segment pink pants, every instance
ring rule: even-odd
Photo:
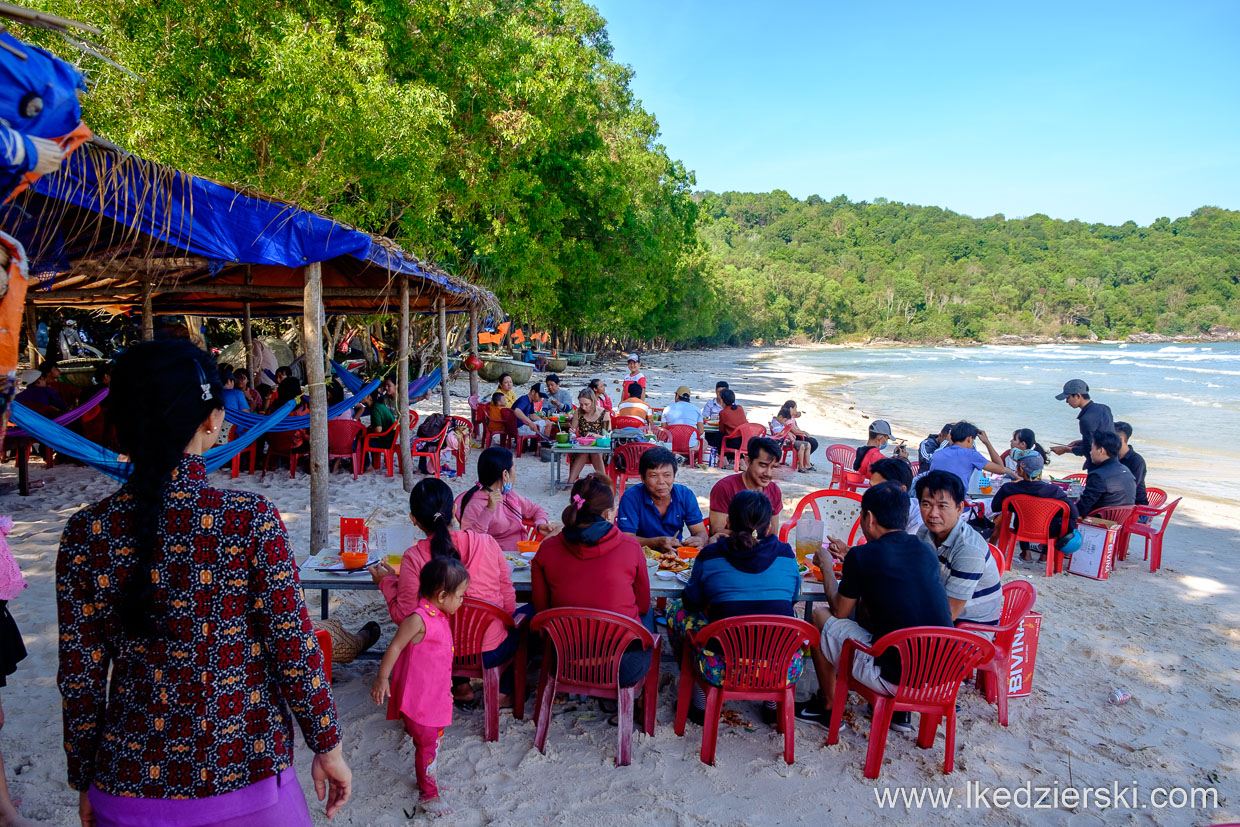
[[[435,768],[437,753],[444,729],[417,724],[407,717],[402,715],[405,726],[415,745],[415,766],[417,782],[421,799],[426,800],[437,798],[439,793],[435,777]]]

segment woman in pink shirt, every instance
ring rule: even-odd
[[[494,446],[481,451],[477,464],[478,482],[459,497],[456,503],[456,514],[462,529],[490,535],[503,551],[517,551],[517,543],[526,537],[525,519],[533,522],[541,538],[551,533],[545,510],[512,490],[515,477],[513,453],[505,448]]]
[[[466,596],[486,601],[513,615],[518,622],[533,611],[528,607],[517,608],[510,568],[498,544],[489,535],[466,530],[452,531],[453,503],[451,488],[439,479],[427,478],[418,483],[410,494],[411,521],[428,536],[404,552],[399,576],[385,561],[370,567],[371,576],[386,600],[392,620],[398,625],[421,605],[419,598],[419,578],[422,567],[432,559],[446,557],[457,559],[464,563],[471,580]],[[509,659],[516,650],[517,632],[506,632],[498,625],[493,625],[484,635],[484,665],[494,665]],[[471,702],[474,694],[466,678],[453,678],[453,696],[458,701]],[[509,703],[512,690],[511,668],[501,674],[501,706]]]

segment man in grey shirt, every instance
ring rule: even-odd
[[[562,413],[571,412],[573,405],[573,401],[571,393],[562,387],[558,375],[553,373],[547,375],[545,380],[547,392],[543,409],[546,413]]]
[[[998,625],[1003,607],[1002,585],[997,565],[984,538],[968,525],[967,513],[964,505],[966,492],[963,483],[956,474],[941,470],[929,472],[916,483],[916,491],[920,506],[923,524],[917,531],[917,537],[934,548],[940,562],[942,578],[954,621],[967,621],[980,624]]]

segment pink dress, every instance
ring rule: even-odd
[[[404,717],[422,726],[440,728],[449,726],[452,721],[451,677],[453,654],[451,627],[447,616],[424,600],[413,613],[421,616],[425,624],[426,632],[421,642],[407,646],[398,659],[392,673],[391,692],[387,720],[397,720]]]

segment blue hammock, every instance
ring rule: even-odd
[[[263,426],[274,415],[264,415],[232,409],[226,409],[225,414],[227,420],[246,432],[254,428]],[[346,412],[377,388],[382,380],[376,379],[359,388],[359,392],[333,405],[328,407],[328,419],[334,419]],[[289,432],[309,427],[310,415],[281,417],[284,421],[271,425],[269,429],[278,432]]]
[[[18,403],[13,403],[10,408],[10,418],[41,444],[73,457],[123,483],[128,477],[132,468],[131,462],[119,460],[118,455]],[[236,439],[208,450],[202,457],[208,474],[227,464],[244,451],[256,440],[288,416],[296,404],[294,400],[288,402],[259,425],[246,431]]]
[[[428,374],[409,383],[409,396],[411,400],[426,396],[440,383],[442,375],[442,368],[438,367]],[[360,378],[350,372],[340,363],[333,361],[331,364],[335,373],[347,390],[356,395],[363,386]]]

